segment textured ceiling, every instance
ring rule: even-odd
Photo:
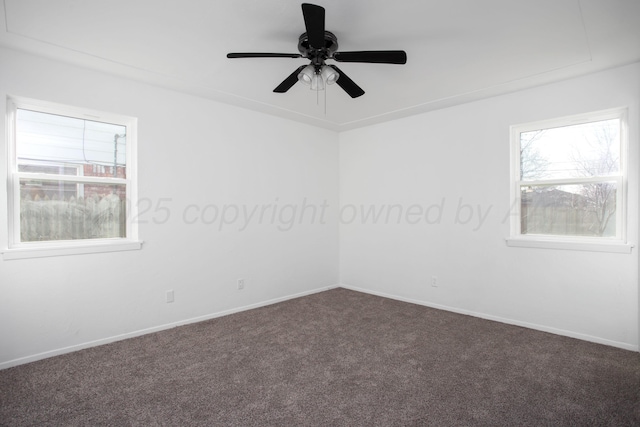
[[[326,28],[338,37],[339,51],[403,49],[408,53],[407,65],[340,63],[340,68],[367,92],[364,96],[353,100],[335,84],[319,94],[298,83],[284,95],[271,90],[306,60],[285,58],[226,59],[227,52],[274,52],[297,53],[297,39],[305,30],[300,3],[287,0],[125,0],[93,1],[71,0],[4,0],[4,31],[0,31],[0,44],[72,63],[335,130],[348,129],[512,91],[633,62],[640,61],[640,0],[383,0],[327,0],[314,2],[326,8]]]

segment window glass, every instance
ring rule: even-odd
[[[19,172],[48,173],[70,175],[115,177],[126,178],[126,126],[21,109],[18,108],[16,122],[16,152]]]
[[[617,175],[620,171],[620,119],[613,119],[569,126],[523,132],[520,135],[521,167],[521,179],[530,181],[546,179],[559,179]]]
[[[514,169],[515,173],[512,179],[514,204],[519,208],[519,221],[512,223],[512,234],[516,236],[577,237],[602,238],[624,240],[623,190],[626,180],[623,164],[623,130],[625,110],[612,110],[605,112],[573,117],[534,124],[514,126],[512,146],[516,153]]]
[[[521,234],[538,234],[607,237],[616,237],[616,210],[617,186],[616,182],[601,182],[588,184],[568,185],[547,185],[521,186]]]
[[[109,238],[126,238],[126,218],[125,185],[71,183],[55,181],[32,181],[20,180],[21,197],[20,210],[21,215],[20,228],[21,242]]]

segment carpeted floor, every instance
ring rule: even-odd
[[[497,426],[583,425],[640,426],[640,354],[624,350],[341,289],[333,290],[241,313],[102,346],[0,371],[0,426],[44,425],[121,426],[131,425],[336,426],[486,425]]]

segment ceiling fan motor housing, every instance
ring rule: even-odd
[[[310,46],[308,36],[306,32],[299,37],[298,49],[302,56],[311,60],[311,63],[317,68],[322,66],[327,58],[331,58],[338,48],[338,43],[337,38],[331,31],[325,31],[325,38],[324,36],[325,43],[324,47],[317,49]]]

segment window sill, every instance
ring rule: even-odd
[[[50,246],[24,247],[12,249],[6,249],[2,251],[2,256],[3,260],[10,260],[36,258],[75,255],[124,251],[137,250],[141,249],[143,241],[128,241],[130,242],[84,244],[61,246]]]
[[[511,238],[507,238],[506,241],[507,246],[512,247],[537,248],[565,250],[617,253],[622,253],[631,254],[633,245],[625,243],[615,242],[590,242],[564,241],[537,239]]]

